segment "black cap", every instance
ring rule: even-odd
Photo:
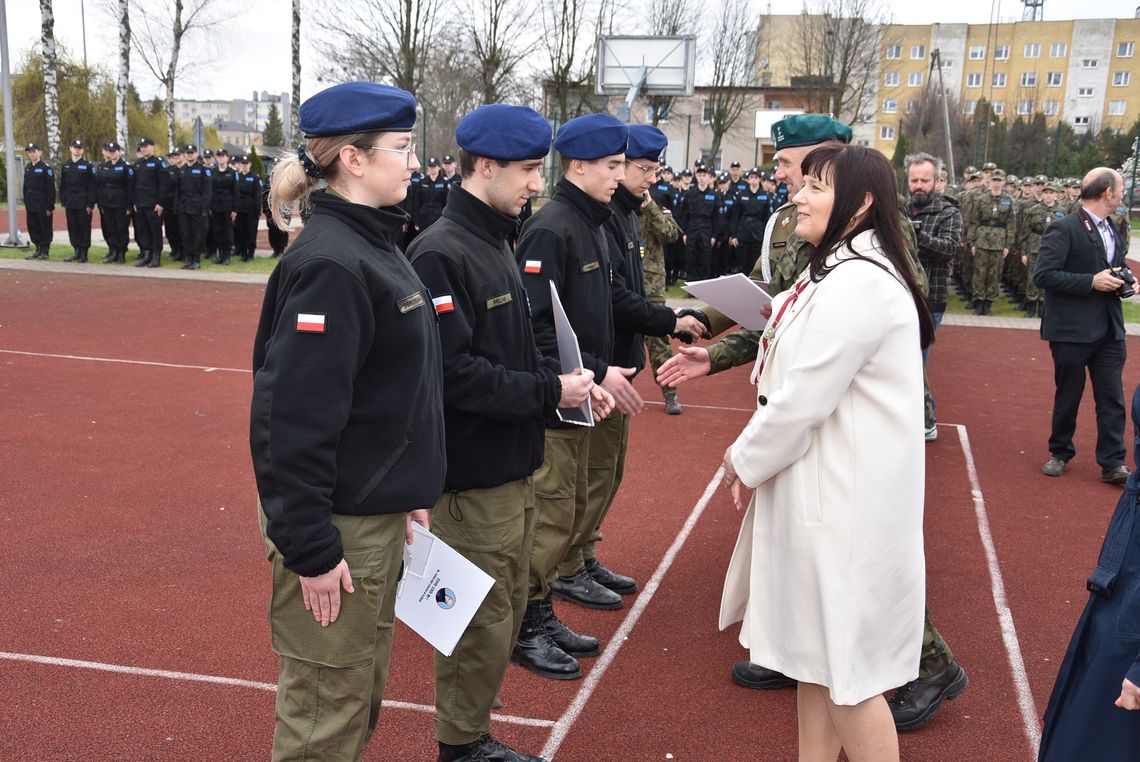
[[[122,149],[117,142],[109,141],[103,145],[103,149],[109,151],[119,151]]]
[[[697,163],[695,166],[695,172],[699,173],[702,172],[707,173],[711,173],[712,171],[711,169],[702,163]]]
[[[440,163],[437,157],[429,157],[428,162],[428,166],[439,166]]]
[[[168,153],[168,156],[178,156],[183,154],[183,149],[176,147]]]
[[[41,150],[37,143],[29,143],[26,147],[25,151],[36,151]]]
[[[684,177],[691,177],[693,176],[693,172],[687,169],[686,169],[682,171],[681,176]]]
[[[673,175],[674,171],[671,166],[666,165],[662,167],[661,172],[664,173],[669,173]]]
[[[743,165],[738,161],[732,161],[730,165],[731,168],[739,168]]]
[[[717,183],[729,182],[731,178],[727,173],[723,173],[717,177]]]
[[[245,154],[241,154],[235,158],[235,161],[239,163],[248,163],[251,161],[249,155]]]
[[[138,142],[138,147],[140,148],[147,145],[155,145],[155,141],[148,137],[142,137]]]
[[[747,176],[756,175],[762,178],[764,177],[764,173],[757,167],[752,167],[747,171]]]
[[[217,156],[227,156],[228,158],[229,154],[226,149],[222,148],[223,149],[219,149],[216,153]]]
[[[444,155],[442,159],[442,163],[455,163],[455,159],[452,155],[448,154],[449,155]]]
[[[84,148],[83,142],[79,139],[75,139],[70,142],[69,146],[76,148]]]
[[[214,154],[212,150],[207,148],[202,153],[203,158],[209,158],[213,156]]]
[[[198,149],[195,144],[188,144],[181,150],[185,153],[197,153]]]

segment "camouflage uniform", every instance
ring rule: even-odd
[[[1011,256],[1007,257],[1008,262],[1007,275],[1011,287],[1017,294],[1019,299],[1028,299],[1026,287],[1026,282],[1030,277],[1021,259],[1027,252],[1025,245],[1027,234],[1027,226],[1026,221],[1029,210],[1039,202],[1034,197],[1028,184],[1022,186],[1022,197],[1015,201],[1015,226]]]
[[[1012,199],[1004,192],[996,196],[989,190],[983,195],[979,195],[974,201],[970,223],[967,230],[967,240],[973,251],[974,269],[971,290],[975,299],[990,302],[998,298],[1003,252],[1013,245],[1016,218]]]
[[[956,263],[956,270],[958,274],[959,283],[967,295],[968,300],[972,298],[973,280],[973,259],[966,236],[964,236],[959,254]],[[964,229],[968,231],[974,220],[977,199],[982,188],[976,187],[963,193],[960,200],[960,208],[962,212]]]
[[[1123,246],[1123,253],[1127,255],[1130,245],[1131,231],[1130,227],[1129,210],[1122,202],[1108,217],[1110,223],[1117,231]]]
[[[1022,228],[1026,231],[1022,250],[1027,259],[1026,269],[1028,274],[1025,283],[1026,303],[1035,305],[1032,310],[1039,315],[1043,300],[1043,296],[1033,280],[1033,274],[1035,270],[1042,236],[1047,227],[1055,221],[1064,217],[1067,213],[1061,203],[1057,201],[1051,206],[1042,201],[1032,206],[1026,213]]]
[[[638,215],[644,240],[642,246],[642,260],[646,300],[655,304],[665,304],[667,295],[665,257],[664,250],[666,245],[680,239],[681,229],[672,216],[664,213],[657,203],[648,203],[640,209]],[[672,347],[668,337],[646,337],[649,359],[655,378],[661,365],[672,356]],[[676,388],[662,387],[664,398],[676,397]]]

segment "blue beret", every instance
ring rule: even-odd
[[[306,137],[336,136],[356,133],[412,130],[416,120],[416,100],[410,93],[402,89],[381,84],[360,81],[339,84],[326,89],[309,98],[300,105],[298,127]]]
[[[572,119],[560,127],[555,138],[554,146],[562,156],[573,159],[592,160],[625,152],[629,135],[629,128],[619,120],[609,114],[593,114]]]
[[[481,106],[462,118],[456,129],[456,142],[467,154],[505,161],[515,161],[543,158],[549,153],[552,135],[552,128],[545,118],[531,108],[498,103]]]
[[[645,158],[657,160],[667,146],[668,140],[664,133],[654,125],[630,125],[628,144],[626,151],[626,155],[633,158]]]
[[[771,131],[772,139],[777,150],[785,147],[810,146],[833,140],[848,144],[851,140],[853,133],[850,127],[825,114],[799,114],[789,116],[773,124]]]

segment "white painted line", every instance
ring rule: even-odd
[[[717,406],[703,405],[688,403],[683,403],[683,407],[690,408],[724,411],[744,412],[751,413],[755,412],[755,408],[746,408]],[[662,401],[649,400],[644,403],[663,407],[666,404]]]
[[[34,357],[85,361],[136,365],[182,369],[188,369],[201,370],[205,372],[227,372],[247,374],[252,372],[248,369],[229,368],[210,366],[190,365],[126,359],[30,352],[6,349],[0,349],[0,354],[10,354]]]
[[[1031,747],[1033,760],[1037,759],[1041,736],[1041,727],[1021,651],[1012,614],[1007,601],[1004,584],[977,471],[970,444],[966,427],[960,424],[956,426],[965,459],[979,531],[986,557],[991,580],[992,594],[1014,683],[1025,732]]]
[[[587,676],[567,710],[555,724],[550,736],[540,755],[544,759],[552,760],[620,650],[623,644],[651,601],[662,581],[720,483],[723,475],[723,465],[717,471],[650,579]]]
[[[153,677],[184,682],[198,682],[276,692],[277,684],[218,676],[134,667],[130,666],[29,654],[0,652],[0,660],[5,660],[93,670],[147,677]],[[547,728],[556,726],[554,721],[499,714],[492,713],[492,719],[501,722],[519,725]],[[383,700],[383,708],[400,709],[435,714],[435,706],[401,701]]]

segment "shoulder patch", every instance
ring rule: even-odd
[[[438,297],[433,297],[432,302],[436,315],[453,312],[455,308],[454,303],[453,296],[444,294]],[[400,312],[405,312],[402,308]]]
[[[296,323],[296,332],[320,333],[322,334],[327,333],[327,326],[326,315],[322,313],[298,313]]]

